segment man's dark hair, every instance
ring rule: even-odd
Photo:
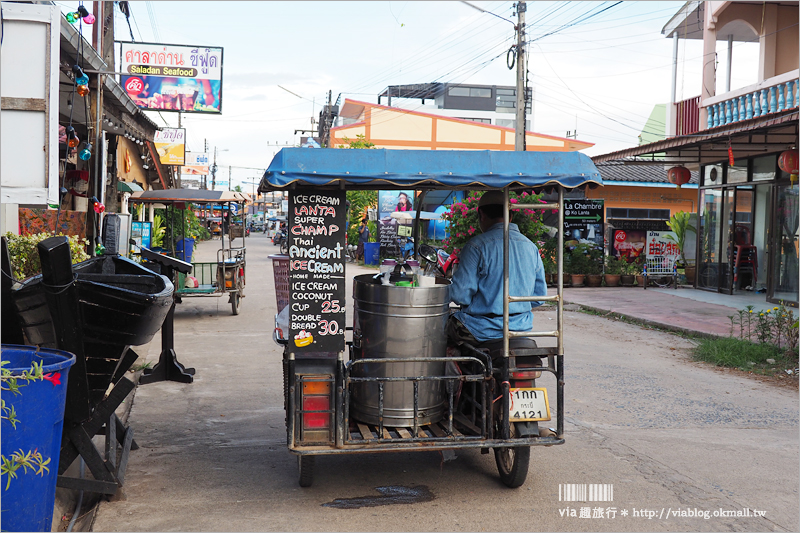
[[[368,218],[366,217],[364,217],[361,221],[362,223],[366,223],[368,222]]]
[[[485,216],[491,219],[503,218],[503,206],[499,204],[490,204],[479,207],[479,212],[484,212]]]

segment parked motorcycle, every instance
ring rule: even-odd
[[[423,271],[425,275],[432,275],[435,273],[441,276],[451,278],[458,266],[458,257],[455,252],[449,255],[445,250],[425,244],[419,246],[419,254],[425,263],[425,267]]]

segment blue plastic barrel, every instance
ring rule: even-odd
[[[33,471],[20,468],[16,471],[17,477],[10,480],[10,487],[6,491],[7,477],[2,476],[2,513],[0,517],[3,531],[50,531],[55,502],[55,494],[69,369],[75,362],[75,355],[65,351],[17,345],[3,344],[1,348],[2,353],[3,369],[11,371],[12,375],[19,375],[25,370],[30,370],[33,362],[43,363],[43,373],[47,379],[32,381],[18,380],[19,395],[7,390],[7,380],[3,382],[2,398],[7,408],[14,408],[18,422],[15,429],[6,418],[8,412],[3,413],[2,428],[2,455],[7,461],[13,452],[39,451],[45,460],[51,459],[43,475],[38,475]]]
[[[365,265],[379,265],[380,243],[378,242],[368,242],[364,244],[364,259]]]
[[[184,238],[176,241],[176,255],[178,259],[191,263],[192,255],[193,250],[195,241],[193,238]]]

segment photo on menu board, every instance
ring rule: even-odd
[[[288,244],[290,288],[289,346],[291,351],[299,353],[337,353],[345,349],[345,323],[346,197],[344,191],[322,191],[311,189],[299,189],[291,192],[289,197]]]

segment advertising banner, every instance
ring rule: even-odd
[[[132,249],[133,253],[139,254],[139,248],[151,248],[151,238],[152,222],[148,222],[132,221],[131,238],[137,243]]]
[[[590,243],[602,248],[604,244],[603,226],[604,222],[604,200],[592,199],[564,199],[564,222],[565,238],[568,242],[581,243]]]
[[[181,170],[182,174],[189,175],[206,175],[210,174],[209,165],[209,157],[207,153],[195,152],[185,152],[185,163]]]
[[[162,165],[177,165],[181,166],[185,164],[185,137],[186,139],[185,129],[181,128],[164,128],[155,131],[154,142],[157,154]]]
[[[393,218],[391,213],[398,212],[413,211],[414,190],[404,191],[378,191],[378,241],[380,245],[380,253],[382,257],[398,257],[401,253],[398,238],[401,234],[399,230],[400,226],[407,226],[408,230],[402,229],[403,234],[411,235],[410,231],[413,221]]]
[[[120,70],[122,73],[120,83],[126,92],[139,107],[145,109],[191,113],[221,113],[222,91],[222,69],[223,49],[219,47],[210,47],[148,43],[121,42]]]
[[[624,258],[630,263],[637,259],[645,249],[646,237],[647,231],[635,229],[630,230],[616,229],[613,235],[613,255],[617,258]]]
[[[313,189],[298,189],[290,192],[289,204],[288,243],[290,290],[289,300],[290,312],[289,341],[290,350],[300,356],[307,353],[332,352],[337,353],[345,349],[345,297],[346,191],[319,192]]]

